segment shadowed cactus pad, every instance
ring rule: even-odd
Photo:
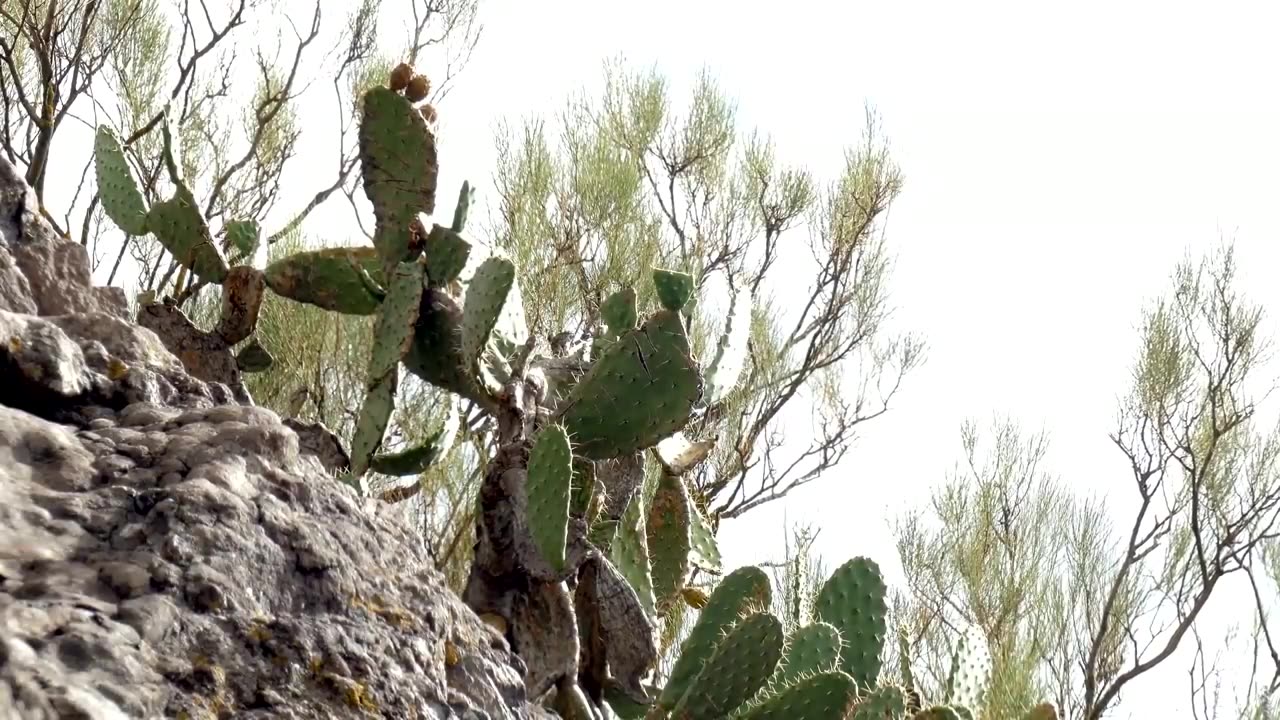
[[[667,682],[658,699],[659,706],[668,709],[672,708],[688,690],[693,680],[711,656],[726,630],[751,608],[768,608],[772,597],[769,577],[759,567],[747,566],[733,571],[724,577],[711,593],[693,628],[681,645],[679,655],[672,666]]]
[[[180,264],[188,268],[201,279],[212,284],[221,284],[229,271],[228,265],[213,243],[209,229],[189,191],[180,186],[174,197],[156,204],[150,210],[147,217],[147,227]]]
[[[105,212],[109,218],[127,234],[136,236],[147,235],[147,211],[145,201],[132,174],[119,141],[113,132],[106,126],[99,126],[95,138],[94,156],[99,195]]]
[[[741,720],[836,720],[846,717],[857,696],[857,689],[851,677],[839,672],[827,672],[808,677],[787,688],[763,703],[741,716]]]
[[[690,526],[691,516],[695,511],[681,477],[664,474],[660,477],[649,508],[647,531],[647,542],[653,591],[660,608],[675,598],[684,585],[691,568],[690,559],[692,548],[692,538]]]
[[[677,312],[684,308],[693,295],[695,284],[692,276],[683,272],[656,268],[653,272],[653,278],[657,295],[664,308]]]
[[[529,454],[526,488],[529,527],[535,543],[546,561],[558,572],[564,568],[569,514],[569,498],[572,481],[572,456],[567,435],[561,427],[553,425],[546,427],[539,433]]]
[[[471,244],[459,235],[457,231],[435,225],[426,239],[424,253],[426,259],[428,276],[433,287],[442,287],[458,278],[467,263],[472,248]]]
[[[608,347],[572,392],[562,412],[562,420],[574,443],[576,453],[593,460],[616,457],[652,446],[678,430],[686,423],[702,389],[701,376],[691,354],[683,321],[675,311],[663,310],[650,317],[643,326],[625,334]]]
[[[610,337],[616,337],[620,334],[634,329],[638,320],[637,305],[637,298],[634,288],[627,287],[613,293],[602,303],[600,310],[601,318],[607,326]]]
[[[650,570],[650,562],[647,538],[647,517],[644,494],[636,491],[621,517],[609,548],[610,556],[613,564],[633,588],[646,614],[653,618],[657,617],[655,595]]]
[[[874,685],[879,675],[881,664],[881,654],[886,636],[886,588],[877,564],[866,558],[854,558],[843,565],[832,574],[820,590],[814,602],[814,614],[817,619],[834,625],[840,632],[845,643],[839,668],[852,677],[859,687],[866,688]]]
[[[370,315],[377,311],[380,301],[362,280],[356,268],[360,267],[380,285],[384,281],[382,267],[376,251],[373,247],[353,247],[349,248],[330,248],[301,252],[285,257],[267,266],[264,272],[267,284],[276,294],[295,301],[309,304],[331,311],[355,315]]]
[[[774,672],[781,657],[784,639],[781,622],[773,615],[766,613],[755,613],[738,622],[720,642],[672,714],[674,718],[685,720],[713,720],[724,717],[756,694]]]
[[[234,249],[240,258],[249,258],[257,251],[260,241],[260,228],[258,222],[251,220],[233,220],[226,223],[223,230],[226,238],[226,247]]]

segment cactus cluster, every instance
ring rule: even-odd
[[[473,402],[494,419],[496,447],[479,489],[474,558],[463,600],[503,633],[524,662],[529,693],[569,718],[780,719],[973,717],[962,704],[980,704],[987,671],[969,659],[978,642],[960,646],[944,705],[920,709],[911,689],[878,685],[886,625],[885,585],[875,562],[859,557],[836,569],[816,597],[814,622],[786,636],[781,622],[769,612],[772,591],[763,570],[749,566],[724,575],[710,596],[687,586],[693,570],[723,574],[713,524],[685,480],[712,451],[716,439],[685,437],[691,418],[735,389],[744,364],[752,314],[750,292],[734,291],[722,332],[706,364],[695,359],[687,328],[698,298],[695,276],[674,269],[653,268],[651,278],[659,305],[642,316],[634,288],[622,287],[601,302],[589,342],[547,353],[536,337],[524,336],[515,263],[498,252],[480,260],[465,228],[475,191],[465,182],[448,226],[423,220],[435,212],[438,169],[433,107],[421,104],[431,84],[402,63],[387,81],[363,94],[359,134],[362,182],[376,219],[372,245],[299,252],[258,270],[246,264],[230,267],[176,166],[170,129],[163,127],[165,161],[175,188],[173,197],[148,208],[114,133],[99,127],[94,151],[99,191],[107,215],[129,235],[153,234],[188,273],[224,289],[222,333],[231,345],[252,337],[264,286],[283,298],[346,314],[374,316],[366,384],[344,480],[361,493],[367,492],[366,473],[416,476],[447,453],[458,427],[457,418],[421,446],[394,453],[379,452],[403,368],[422,380]],[[665,610],[679,601],[699,608],[698,620],[661,688],[648,683],[658,658],[657,630]],[[230,220],[220,232],[236,263],[252,259],[261,239],[256,223]],[[254,339],[239,354],[243,371],[266,369],[271,357]],[[654,484],[645,483],[645,461],[651,454],[662,471]],[[399,487],[380,496],[393,503],[412,494]]]

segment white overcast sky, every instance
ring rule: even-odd
[[[1274,314],[1280,306],[1280,283],[1267,282],[1278,265],[1280,177],[1280,44],[1275,41],[1279,11],[1269,3],[1097,2],[1048,3],[815,0],[648,0],[636,4],[597,0],[484,0],[484,37],[456,89],[442,105],[442,205],[464,177],[492,192],[493,128],[499,119],[558,112],[569,93],[597,86],[604,60],[621,54],[637,69],[656,62],[679,97],[704,66],[738,103],[739,124],[771,133],[783,161],[809,166],[823,182],[836,178],[846,148],[862,135],[865,103],[875,106],[907,182],[886,228],[898,262],[891,286],[898,327],[921,333],[929,345],[928,363],[909,378],[890,414],[868,425],[856,449],[837,471],[787,500],[726,525],[722,533],[730,566],[778,557],[785,515],[821,526],[820,550],[832,566],[853,555],[869,555],[896,574],[888,516],[924,499],[960,457],[960,422],[1006,415],[1052,436],[1051,468],[1076,490],[1132,497],[1124,465],[1107,438],[1136,346],[1135,328],[1144,303],[1166,289],[1170,271],[1184,254],[1201,255],[1224,238],[1234,239],[1249,291]],[[1167,671],[1133,686],[1118,717],[1188,717],[1186,661],[1174,659]],[[315,190],[334,164],[327,145],[319,158],[296,160],[297,199]],[[343,233],[332,222],[350,216],[338,198],[308,229]],[[300,23],[309,2],[286,0]]]
[[[1273,313],[1280,308],[1280,283],[1267,282],[1280,257],[1280,97],[1276,6],[1263,3],[991,2],[649,0],[645,2],[489,0],[483,44],[448,104],[445,165],[463,164],[477,178],[492,168],[488,118],[557,109],[566,94],[599,81],[601,60],[620,53],[637,67],[656,62],[679,91],[705,65],[738,102],[740,124],[771,132],[784,159],[811,167],[823,181],[836,177],[844,148],[860,137],[865,102],[875,106],[907,182],[887,227],[898,261],[891,287],[899,325],[922,333],[930,346],[928,363],[909,380],[891,414],[870,424],[855,451],[838,471],[782,503],[726,525],[722,533],[731,566],[778,556],[784,514],[822,527],[820,549],[832,565],[862,553],[891,566],[895,561],[886,519],[909,503],[920,502],[960,457],[959,424],[968,416],[985,422],[1000,413],[1052,434],[1051,468],[1075,489],[1132,495],[1122,460],[1107,440],[1136,346],[1135,328],[1145,301],[1163,292],[1177,260],[1211,250],[1222,238],[1235,239],[1248,290]],[[1174,660],[1168,670],[1131,688],[1117,717],[1188,717],[1186,662]]]

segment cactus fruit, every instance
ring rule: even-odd
[[[832,625],[821,622],[816,622],[801,628],[790,638],[782,661],[771,683],[776,687],[785,687],[808,675],[835,670],[841,654],[842,641],[838,630]]]
[[[489,341],[515,279],[515,265],[508,259],[494,256],[486,259],[477,267],[468,287],[465,298],[461,330],[462,357],[469,367],[478,370],[478,364],[482,353]]]
[[[740,720],[832,720],[846,717],[856,700],[858,692],[854,681],[845,674],[838,672],[827,672],[810,676],[792,685],[742,715]]]
[[[723,578],[709,596],[706,606],[701,610],[694,626],[681,645],[679,654],[672,667],[665,685],[657,701],[659,706],[669,710],[682,698],[703,666],[711,657],[727,628],[731,626],[750,608],[767,607],[771,600],[771,587],[767,576],[759,567],[747,566],[733,571]]]
[[[405,96],[411,103],[418,103],[425,99],[430,92],[431,84],[428,78],[425,75],[417,74],[410,79],[405,88]]]
[[[970,626],[959,638],[953,652],[950,671],[946,683],[944,700],[949,704],[967,707],[979,707],[982,703],[991,669],[991,659],[985,636],[976,626]]]
[[[95,138],[94,158],[99,194],[104,210],[110,219],[128,235],[139,236],[147,234],[147,209],[137,183],[130,169],[118,139],[109,127],[99,126]]]
[[[683,321],[675,311],[665,310],[654,314],[639,328],[628,332],[607,348],[573,390],[560,415],[575,444],[575,452],[592,460],[619,456],[652,446],[681,428],[686,423],[701,392],[701,376],[691,355]]]
[[[556,572],[563,570],[566,558],[567,529],[569,517],[569,497],[572,480],[572,455],[567,435],[561,427],[552,425],[543,428],[539,433],[529,454],[527,480],[525,484],[530,532],[543,557]]]
[[[781,622],[771,614],[762,612],[752,614],[735,624],[720,642],[672,713],[673,717],[682,720],[711,720],[723,717],[746,702],[757,693],[773,673],[782,655],[784,637]]]
[[[750,287],[744,287],[732,295],[731,302],[722,333],[717,343],[714,357],[703,373],[706,386],[704,401],[708,404],[719,402],[737,385],[746,361],[753,311]]]
[[[686,273],[666,269],[654,268],[653,273],[653,279],[659,300],[664,308],[678,313],[689,301],[693,294],[695,286],[693,277]]]
[[[814,614],[817,619],[835,625],[845,642],[840,669],[852,677],[861,689],[871,687],[879,676],[882,650],[886,635],[886,587],[877,564],[866,558],[859,557],[848,561],[834,572],[823,585],[814,601]]]
[[[408,86],[415,73],[412,65],[401,62],[390,73],[388,85],[390,90],[394,92],[400,92],[405,90]]]
[[[1058,714],[1055,707],[1052,703],[1046,702],[1033,707],[1026,716],[1026,720],[1058,720]]]
[[[673,599],[684,586],[691,568],[690,560],[692,545],[690,526],[691,515],[695,512],[682,478],[663,473],[659,480],[650,505],[647,532],[647,544],[650,561],[650,572],[655,596],[660,608]]]

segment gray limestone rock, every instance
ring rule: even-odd
[[[376,500],[363,501],[330,474],[347,459],[323,428],[285,422],[224,383],[194,377],[155,332],[127,320],[122,293],[92,287],[84,248],[52,232],[14,167],[0,157],[0,718],[482,718],[493,720],[547,716],[528,701],[523,679],[526,669],[502,637],[448,590],[420,537],[392,508]]]

